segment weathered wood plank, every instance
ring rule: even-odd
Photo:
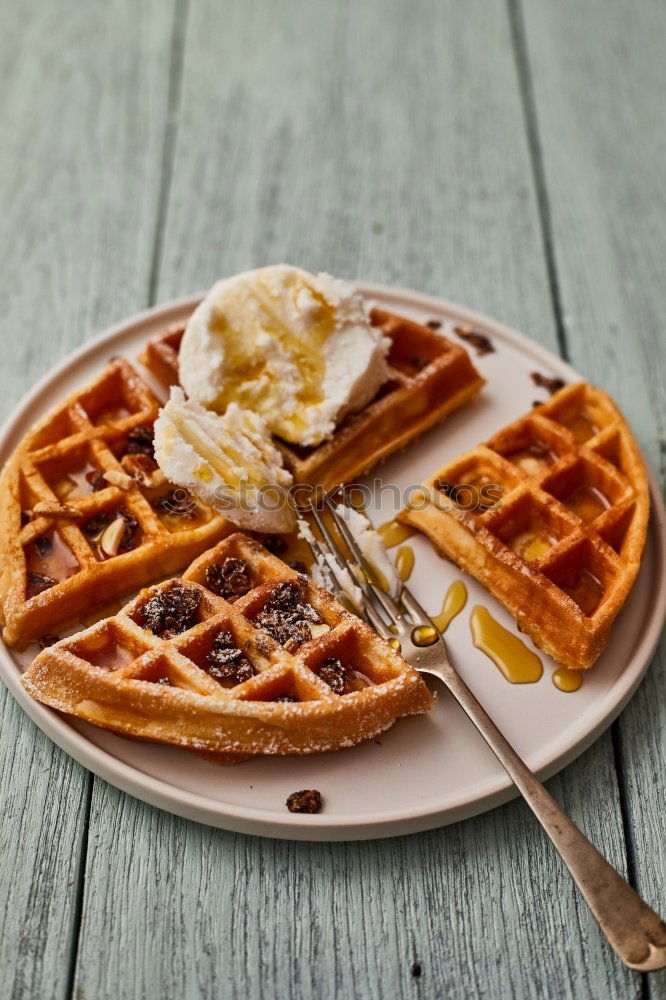
[[[35,379],[68,350],[107,323],[146,303],[165,127],[172,3],[155,0],[138,8],[129,0],[108,4],[74,4],[57,0],[48,4],[0,4],[0,127],[3,151],[0,160],[0,243],[4,251],[0,279],[2,362],[0,369],[0,414],[3,418]],[[0,994],[4,997],[65,997],[69,986],[70,958],[77,933],[80,866],[91,777],[62,753],[29,722],[3,687],[1,692],[0,789]]]
[[[664,367],[666,296],[664,280],[666,196],[666,64],[662,55],[666,29],[666,7],[660,2],[627,3],[594,1],[584,4],[530,0],[524,10],[537,121],[544,158],[554,252],[560,285],[566,335],[573,362],[617,397],[635,430],[653,467],[666,482],[666,372]],[[664,775],[666,771],[666,647],[663,643],[643,685],[617,724],[617,741],[632,849],[632,862],[640,892],[662,912],[666,911],[666,812],[664,808]],[[650,996],[666,998],[666,973],[649,979]]]
[[[292,3],[223,4],[194,0],[187,25],[180,112],[157,292],[162,299],[205,285],[221,274],[282,259],[343,274],[430,289],[495,313],[552,346],[556,343],[522,108],[506,10],[502,4],[423,3],[409,8],[373,3],[308,4],[295,11]],[[379,998],[501,996],[523,997],[638,996],[641,982],[616,964],[526,809],[518,803],[453,828],[399,840],[351,845],[313,845],[272,842],[208,830],[160,813],[95,782],[77,984],[86,997],[150,996],[267,998],[290,996]],[[551,788],[615,864],[623,864],[622,830],[610,739],[606,736]],[[417,959],[423,966],[418,982],[410,970]]]

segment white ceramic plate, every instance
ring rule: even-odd
[[[489,809],[516,795],[514,787],[460,709],[444,693],[426,716],[400,721],[379,739],[349,750],[309,757],[274,758],[221,769],[181,750],[129,741],[83,723],[73,722],[28,698],[18,679],[34,652],[19,656],[0,645],[0,674],[16,699],[40,728],[71,756],[123,791],[184,817],[235,831],[292,839],[337,840],[384,837],[437,827]],[[645,556],[636,585],[615,625],[609,646],[578,692],[563,694],[550,682],[555,663],[543,655],[544,675],[537,684],[510,685],[486,656],[472,646],[469,627],[469,609],[481,602],[504,624],[515,631],[513,620],[474,580],[465,579],[470,594],[467,606],[446,633],[450,656],[464,678],[528,764],[543,777],[553,774],[586,749],[621,711],[642,678],[659,637],[666,609],[664,566],[664,507],[652,480],[652,518]],[[479,398],[380,467],[381,480],[405,489],[530,408],[534,399],[546,399],[546,393],[534,386],[529,373],[536,370],[571,381],[580,377],[568,364],[509,328],[458,306],[411,292],[372,285],[360,285],[363,292],[386,308],[421,320],[440,319],[445,333],[456,323],[467,323],[491,336],[496,352],[474,360],[488,383]],[[200,298],[196,297],[139,314],[94,339],[53,369],[21,403],[0,434],[0,463],[4,462],[27,428],[69,392],[90,380],[113,354],[135,357],[149,336],[188,316]],[[435,555],[426,539],[412,539],[417,563],[409,585],[428,610],[438,611],[449,583],[462,576],[453,565]],[[319,788],[326,803],[316,816],[292,815],[284,806],[288,794],[302,788]],[[388,519],[397,511],[388,493],[369,513],[377,524]]]

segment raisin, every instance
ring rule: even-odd
[[[165,494],[156,501],[154,505],[155,509],[163,513],[183,517],[192,518],[196,516],[197,512],[197,506],[196,502],[189,491],[182,487],[176,487]]]
[[[280,557],[286,552],[288,546],[285,540],[279,535],[268,535],[264,537],[263,542],[265,548],[274,555]]]
[[[329,658],[320,669],[319,676],[331,689],[336,694],[341,695],[345,693],[347,678],[347,671],[345,667],[338,658]]]
[[[85,474],[85,478],[87,482],[91,487],[92,492],[96,492],[103,488],[105,488],[108,484],[104,478],[104,474],[102,470],[96,469]]]
[[[291,652],[295,651],[298,647],[313,638],[308,622],[319,623],[323,620],[314,607],[308,603],[304,603],[306,594],[306,580],[281,582],[275,589],[256,619],[255,624]]]
[[[82,530],[88,539],[94,539],[99,536],[114,519],[114,515],[110,512],[103,512],[88,519],[82,526]]]
[[[322,804],[322,799],[321,794],[318,790],[312,789],[306,789],[291,794],[286,801],[286,805],[290,812],[299,813],[308,813],[313,814],[320,811]]]
[[[40,573],[29,572],[27,576],[30,591],[32,596],[39,594],[53,587],[57,582],[55,579]]]
[[[566,384],[564,380],[558,377],[549,377],[538,372],[531,372],[531,378],[535,385],[546,389],[551,395],[563,388]]]
[[[482,356],[494,352],[495,348],[487,335],[472,330],[471,328],[462,326],[456,326],[453,331],[462,339],[476,349],[477,355]]]
[[[119,547],[119,552],[125,552],[130,550],[134,547],[136,540],[136,535],[138,528],[138,522],[134,515],[124,506],[119,508],[118,513],[125,522],[125,529]]]
[[[59,635],[51,633],[46,633],[38,638],[38,643],[41,649],[43,649],[53,645],[54,644],[59,641]]]
[[[147,425],[140,425],[129,432],[125,449],[124,454],[145,454],[154,459],[154,433],[153,428]]]
[[[197,589],[176,585],[167,590],[159,591],[143,606],[141,614],[144,626],[152,631],[157,636],[168,639],[185,631],[197,624],[197,614],[202,595]]]
[[[251,678],[256,672],[254,667],[239,648],[235,646],[232,634],[227,631],[218,633],[214,641],[212,647],[206,658],[209,674],[218,681],[229,679],[237,683],[241,683]]]
[[[226,599],[234,599],[248,592],[251,587],[251,582],[249,566],[244,560],[233,558],[226,558],[223,563],[212,563],[206,568],[205,577],[206,585],[213,593]]]

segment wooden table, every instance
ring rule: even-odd
[[[281,259],[345,276],[415,287],[485,310],[561,353],[619,400],[654,468],[666,471],[665,319],[666,315],[666,7],[662,0],[428,0],[386,4],[379,0],[106,0],[44,0],[21,4],[0,0],[0,47],[1,410],[6,415],[33,381],[83,339],[139,308],[205,287],[219,276]],[[617,963],[539,828],[520,801],[451,828],[406,838],[354,844],[293,844],[219,832],[172,817],[120,793],[70,760],[32,725],[3,689],[0,812],[0,996],[16,998],[262,998],[593,998],[666,997],[666,972],[643,978]],[[665,910],[666,666],[663,645],[637,695],[610,731],[548,786],[597,845],[657,909]]]

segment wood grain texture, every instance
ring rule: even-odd
[[[108,4],[74,4],[64,1],[18,4],[0,3],[0,123],[3,149],[0,158],[0,244],[4,250],[0,279],[2,364],[0,368],[0,415],[3,419],[25,390],[67,351],[106,324],[146,303],[156,221],[169,73],[169,49],[173,4],[156,0],[137,7],[129,0]],[[67,996],[76,935],[82,854],[91,777],[58,749],[29,722],[3,687],[0,694],[2,787],[0,791],[0,996],[16,998],[57,998]]]
[[[663,486],[666,482],[666,372],[664,367],[666,298],[663,263],[666,258],[666,63],[662,55],[666,28],[666,8],[663,3],[592,2],[580,5],[570,0],[553,5],[545,0],[531,0],[523,6],[529,62],[548,196],[553,249],[561,294],[563,322],[571,358],[590,378],[609,388],[622,406]],[[641,688],[615,726],[616,740],[628,824],[632,866],[640,892],[662,913],[666,910],[666,817],[663,776],[666,772],[666,646],[664,641]],[[649,978],[648,996],[666,998],[666,972]]]
[[[192,0],[187,21],[171,171],[162,197],[166,208],[155,285],[160,300],[206,285],[221,274],[282,259],[355,277],[395,282],[447,295],[505,319],[552,347],[557,343],[522,103],[507,11],[503,3],[333,4],[322,2],[295,7],[287,1],[239,4]],[[123,997],[333,998],[520,998],[639,997],[642,981],[615,963],[570,882],[523,805],[516,803],[468,823],[410,838],[350,845],[290,844],[213,831],[158,812],[96,781],[92,803],[85,895],[75,986],[87,1000]],[[606,736],[549,787],[615,865],[624,866],[622,822],[610,737]]]

